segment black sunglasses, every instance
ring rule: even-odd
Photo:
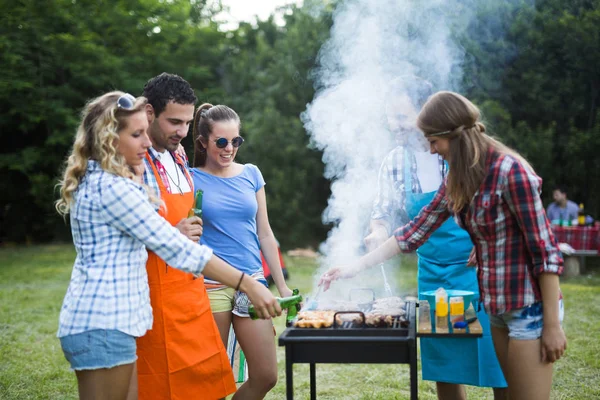
[[[218,148],[222,149],[226,147],[228,147],[227,146],[229,142],[226,138],[219,138],[213,141],[215,142],[215,143]],[[237,136],[231,140],[231,143],[234,148],[238,148],[243,144],[244,140],[241,136]]]
[[[117,107],[118,109],[131,110],[134,108],[135,102],[136,101],[135,97],[128,93],[124,94],[118,98],[117,103]]]

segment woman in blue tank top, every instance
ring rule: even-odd
[[[264,186],[265,182],[259,169],[255,165],[235,163],[235,156],[244,139],[240,135],[240,120],[235,111],[224,105],[203,104],[197,111],[194,120],[193,132],[195,149],[192,172],[195,189],[203,190],[202,215],[204,232],[199,242],[212,248],[214,253],[238,269],[266,285],[263,273],[260,252],[264,255],[281,297],[291,296],[292,292],[286,285],[279,260],[277,244],[268,219]],[[250,320],[248,313],[249,298],[243,293],[227,287],[209,276],[205,276],[212,311],[223,341],[227,345],[231,325],[245,355],[248,365],[248,380],[238,390],[233,399],[262,399],[277,382],[277,363],[272,322],[264,320]]]

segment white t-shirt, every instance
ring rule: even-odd
[[[176,164],[171,153],[165,150],[163,153],[158,153],[160,162],[162,163],[167,173],[171,190],[171,193],[178,193],[180,188],[182,193],[192,192],[189,183],[180,167]]]
[[[417,174],[421,188],[423,193],[427,193],[435,191],[438,189],[442,182],[442,178],[440,172],[440,166],[438,156],[427,151],[423,152],[415,151],[414,154],[417,166]]]

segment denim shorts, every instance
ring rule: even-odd
[[[66,336],[60,338],[61,345],[64,355],[71,365],[72,370],[91,370],[116,367],[122,365],[134,363],[137,359],[136,350],[136,338],[117,330],[107,330],[99,329]]]
[[[213,314],[214,313],[221,312],[231,312],[235,315],[242,317],[249,317],[248,310],[250,303],[248,296],[244,293],[240,291],[236,291],[231,288],[226,287],[219,289],[208,291],[208,296]],[[252,275],[253,278],[267,287],[269,286],[262,272]]]
[[[543,323],[543,302],[538,302],[531,305],[502,314],[498,315],[490,315],[490,324],[495,327],[508,329],[510,338],[518,340],[534,340],[542,337]],[[561,325],[564,317],[564,307],[562,298],[559,302],[559,321]]]

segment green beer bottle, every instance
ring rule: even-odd
[[[202,218],[202,205],[203,191],[200,189],[198,189],[195,194],[195,198],[193,207],[188,213],[188,217],[197,216],[201,218]]]
[[[282,298],[278,297],[276,298],[279,304],[282,309],[288,309],[286,320],[288,324],[295,318],[299,310],[302,299],[302,295],[300,295],[298,289],[294,289],[292,296]],[[251,319],[255,320],[259,318],[256,312],[254,305],[250,304],[248,309],[248,313]]]

